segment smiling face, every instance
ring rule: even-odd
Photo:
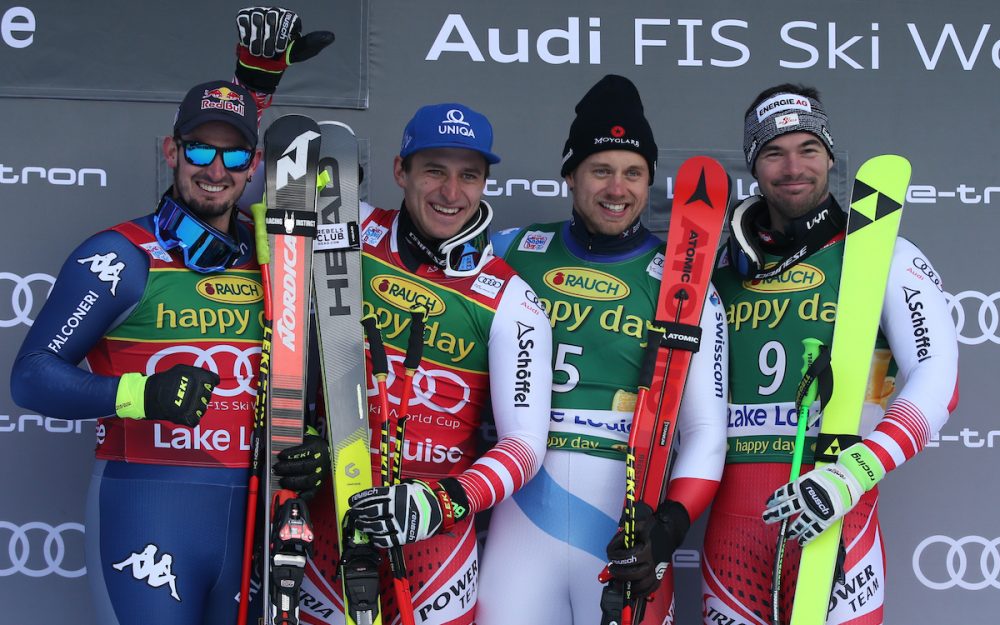
[[[217,154],[210,164],[202,167],[192,165],[184,158],[183,149],[173,137],[164,139],[163,152],[168,164],[174,170],[174,196],[181,201],[206,223],[224,232],[228,230],[231,211],[242,193],[249,178],[260,160],[260,152],[256,151],[249,167],[244,171],[230,171],[224,167],[221,155]],[[195,141],[222,148],[234,148],[249,147],[244,137],[232,126],[224,122],[213,121],[202,124],[181,138],[186,141]]]
[[[649,189],[649,170],[647,162],[640,154],[625,150],[606,150],[590,155],[577,166],[575,170],[566,176],[566,180],[573,193],[574,207],[590,234],[617,236],[633,224],[648,203]]]
[[[394,176],[397,183],[404,191],[404,201],[410,217],[421,235],[431,240],[444,240],[455,236],[474,214],[479,205],[485,185],[487,172],[486,160],[479,152],[461,148],[431,148],[410,154],[406,168],[401,157],[397,156],[394,162]]]
[[[762,193],[766,199],[773,228],[783,231],[788,222],[807,213],[824,201],[829,195],[828,173],[834,164],[825,146],[816,135],[805,132],[794,132],[779,136],[766,144],[760,151],[754,165],[755,175]]]

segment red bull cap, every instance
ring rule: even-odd
[[[209,121],[220,121],[230,124],[240,132],[252,147],[256,147],[258,141],[257,110],[256,102],[244,87],[227,81],[213,81],[193,86],[185,96],[178,109],[174,125],[174,133],[179,136],[190,132],[199,126]]]

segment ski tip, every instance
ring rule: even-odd
[[[336,121],[328,120],[326,121],[320,121],[319,124],[321,126],[327,126],[325,125],[333,126],[337,126],[341,127],[345,129],[352,135],[357,135],[350,126],[342,122]]]

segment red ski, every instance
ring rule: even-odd
[[[624,537],[627,547],[634,541],[635,503],[642,500],[655,510],[660,503],[668,477],[670,454],[678,412],[692,355],[699,349],[701,338],[700,320],[728,207],[730,183],[724,168],[713,159],[699,155],[684,162],[675,177],[674,194],[661,283],[654,326],[647,334],[648,345],[640,375],[639,388],[626,455],[626,489]],[[640,623],[644,604],[633,605],[628,588],[621,594],[609,583],[601,600],[606,623]]]

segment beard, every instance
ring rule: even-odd
[[[173,172],[174,187],[174,193],[194,215],[207,224],[212,224],[231,213],[237,203],[239,196],[231,197],[227,194],[220,194],[220,201],[203,201],[194,197],[194,190],[197,185],[197,175],[187,177],[184,181],[179,174],[179,170],[175,168]],[[221,230],[226,231],[228,226],[221,226]]]

